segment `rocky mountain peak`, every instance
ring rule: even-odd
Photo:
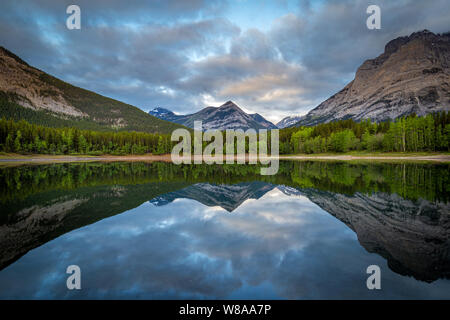
[[[243,110],[237,105],[233,102],[234,101],[229,100],[219,107],[219,109],[232,109],[243,112]]]
[[[435,34],[427,30],[423,30],[407,36],[397,38],[386,44],[384,53],[374,59],[366,60],[358,69],[353,80],[339,92],[320,104],[300,120],[298,124],[303,125],[314,125],[320,123],[351,118],[357,121],[369,118],[375,121],[382,121],[395,118],[413,113],[420,115],[450,109],[450,34]]]
[[[150,113],[148,114],[154,115],[159,114],[157,115],[165,114],[169,115],[173,115],[175,114],[171,111],[167,109],[159,107],[157,107],[148,112]]]
[[[426,29],[413,33],[409,36],[405,36],[399,37],[390,41],[386,44],[384,53],[389,55],[397,51],[401,47],[412,41],[416,40],[421,41],[437,41],[441,40],[441,36],[433,33]],[[442,37],[442,41],[443,39],[446,37]]]
[[[150,111],[151,114],[161,119],[181,124],[193,128],[194,126],[194,121],[200,120],[202,121],[203,129],[217,130],[236,129],[241,129],[246,130],[251,128],[254,129],[273,129],[277,128],[275,125],[257,113],[253,114],[248,114],[244,111],[236,104],[230,100],[218,107],[207,107],[195,113],[186,115],[178,115],[161,112],[156,112]]]

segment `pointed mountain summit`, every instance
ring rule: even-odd
[[[158,107],[150,111],[149,110],[149,114],[154,115],[170,115],[168,116],[176,115],[173,112],[167,109]]]
[[[277,127],[272,123],[257,113],[253,114],[248,114],[232,101],[228,101],[219,107],[207,107],[193,114],[183,115],[176,115],[172,112],[166,109],[161,108],[157,108],[149,112],[151,114],[161,119],[184,125],[191,128],[194,128],[194,121],[202,121],[203,130],[209,129],[214,130],[239,129],[247,130],[251,128],[256,130],[261,129],[276,129]]]
[[[158,107],[148,112],[149,114],[160,119],[164,119],[164,120],[172,122],[177,122],[174,120],[178,119],[179,116],[177,115],[173,112],[167,109],[159,107]]]

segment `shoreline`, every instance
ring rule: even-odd
[[[159,155],[153,155],[149,154],[143,155],[126,155],[122,156],[106,155],[99,156],[77,155],[30,155],[8,154],[6,155],[0,155],[0,164],[52,163],[71,162],[101,162],[124,161],[136,162],[141,161],[146,162],[157,162],[155,161],[171,162],[171,154]],[[278,156],[278,160],[317,160],[340,161],[369,160],[377,160],[388,161],[392,160],[411,161],[428,161],[444,163],[450,161],[450,154],[438,154],[434,153],[429,155],[423,154],[396,154],[390,155],[385,153],[380,155],[372,154],[365,155],[363,154],[344,154],[340,155],[336,154],[301,155],[282,155]],[[259,157],[259,159],[265,159],[274,160],[277,158],[269,156],[263,158]],[[235,155],[233,160],[238,159]],[[248,154],[246,158],[248,161]],[[204,160],[210,158],[203,158]]]

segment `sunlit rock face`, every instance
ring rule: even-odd
[[[358,121],[369,118],[378,122],[414,113],[420,115],[450,109],[450,33],[439,35],[425,30],[392,40],[386,45],[384,53],[376,58],[365,61],[356,72],[355,79],[337,93],[312,110],[299,121],[297,125],[313,125],[319,123],[351,118]]]
[[[62,91],[41,80],[41,77],[45,75],[43,72],[28,65],[25,62],[2,47],[0,47],[0,91],[12,94],[16,97],[18,103],[27,108],[50,111],[67,116],[84,117],[88,115],[71,105],[63,96]],[[47,94],[42,94],[43,91]]]
[[[359,241],[364,248],[370,252],[376,253],[387,259],[389,267],[397,273],[414,277],[419,280],[430,282],[440,278],[450,278],[450,205],[438,202],[434,203],[421,199],[417,201],[406,200],[394,194],[376,193],[369,195],[358,193],[351,196],[337,193],[309,191],[304,192],[309,199],[340,220],[356,232]]]

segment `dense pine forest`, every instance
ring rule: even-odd
[[[0,151],[27,154],[35,153],[40,154],[81,154],[96,155],[107,154],[118,155],[151,153],[156,154],[170,153],[172,148],[170,140],[170,135],[146,133],[133,131],[131,132],[104,132],[85,130],[81,130],[77,128],[52,128],[31,124],[23,120],[19,121],[0,119]]]
[[[377,123],[367,120],[358,123],[350,119],[318,125],[313,127],[295,127],[280,130],[280,154],[313,153],[361,151],[406,152],[422,152],[449,151],[450,143],[450,112],[442,112],[420,117],[414,115],[403,117],[391,122]],[[73,127],[53,128],[29,123],[23,120],[17,121],[2,118],[0,122],[0,151],[10,153],[35,154],[80,154],[97,155],[106,154],[119,155],[152,153],[153,154],[165,154],[170,153],[175,142],[170,142],[170,134],[163,134],[139,132],[81,130]]]

